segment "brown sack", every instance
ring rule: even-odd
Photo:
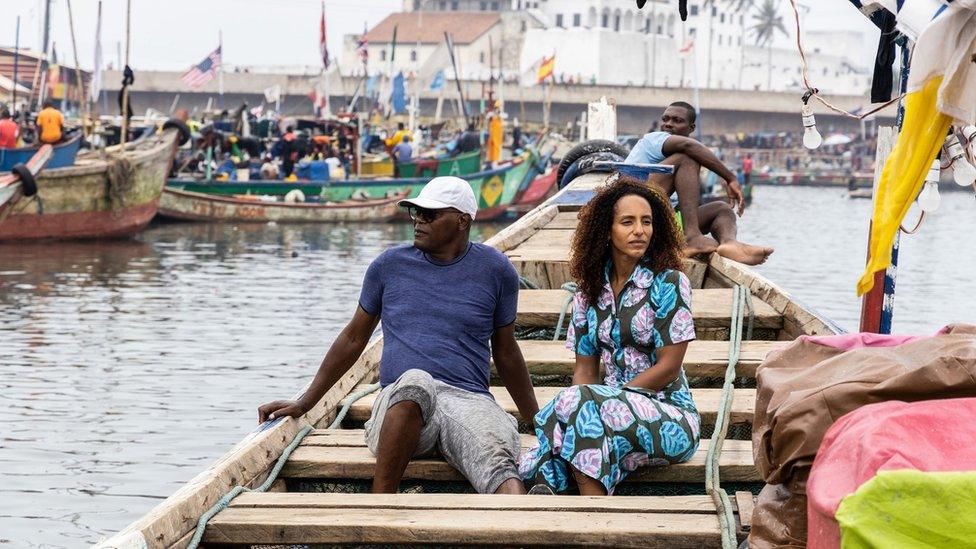
[[[779,351],[770,354],[757,371],[758,390],[753,429],[753,451],[756,465],[767,484],[782,485],[774,492],[768,485],[760,497],[754,513],[754,527],[749,539],[751,547],[791,546],[790,539],[806,539],[805,484],[821,441],[828,428],[843,415],[863,405],[888,400],[914,401],[976,396],[976,325],[952,325],[946,333],[892,347],[866,347],[846,351],[801,338]]]

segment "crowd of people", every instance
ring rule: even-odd
[[[62,141],[65,133],[64,128],[64,117],[52,100],[45,100],[42,107],[32,121],[27,109],[22,109],[13,113],[7,105],[0,105],[0,149],[8,149],[41,144],[50,144],[54,145]]]

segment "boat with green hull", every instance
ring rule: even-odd
[[[397,168],[398,176],[402,178],[445,176],[449,175],[462,176],[478,172],[481,167],[481,151],[472,151],[452,157],[447,155],[427,158],[417,158],[411,162],[400,164]],[[395,172],[392,158],[387,157],[380,160],[363,162],[363,175],[394,177]]]
[[[203,182],[191,180],[172,179],[167,182],[167,188],[171,189],[222,196],[259,195],[282,196],[295,189],[299,190],[307,197],[318,197],[320,201],[339,202],[350,200],[368,200],[396,196],[408,191],[410,197],[416,197],[430,176],[408,178],[344,180],[313,182],[291,182],[260,180],[252,181],[235,181]],[[507,207],[511,205],[524,181],[535,167],[535,153],[526,152],[498,168],[462,175],[471,185],[479,205],[477,220],[493,219],[503,214]]]

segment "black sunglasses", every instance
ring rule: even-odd
[[[411,220],[415,222],[431,223],[433,222],[444,213],[462,213],[452,208],[444,209],[430,209],[412,205],[408,205],[406,208],[408,214]]]

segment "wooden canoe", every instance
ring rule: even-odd
[[[158,214],[167,218],[192,221],[279,222],[381,222],[390,220],[398,214],[397,201],[407,197],[409,190],[387,198],[361,201],[349,200],[332,203],[290,203],[279,201],[263,201],[253,197],[235,197],[195,192],[170,188],[164,188]]]
[[[169,129],[126,147],[124,151],[117,148],[106,150],[104,157],[99,151],[80,155],[73,166],[42,171],[36,178],[38,193],[33,197],[19,201],[0,225],[0,240],[59,239],[99,238],[125,236],[141,230],[155,214],[160,197],[176,148],[178,134],[176,129]]]
[[[4,219],[10,207],[14,205],[18,200],[24,196],[23,183],[20,177],[15,173],[11,173],[0,177],[0,222]],[[25,165],[30,173],[35,177],[50,162],[53,157],[53,147],[50,145],[44,145],[39,148],[34,150],[34,154],[26,161]]]
[[[77,134],[68,137],[66,141],[52,145],[52,157],[48,162],[46,168],[53,169],[67,167],[74,164],[81,145],[82,136],[79,130]],[[26,163],[38,151],[38,147],[22,147],[8,149],[0,148],[0,172],[8,172],[16,163]]]
[[[304,425],[315,427],[290,456],[271,492],[242,494],[209,521],[202,538],[206,546],[241,546],[265,544],[373,544],[549,546],[719,547],[721,531],[715,507],[703,489],[706,440],[698,454],[685,464],[636,471],[620,489],[623,494],[609,497],[476,495],[452,467],[438,457],[418,459],[409,463],[403,479],[412,492],[393,495],[326,492],[361,491],[368,487],[375,461],[364,446],[361,422],[369,415],[372,396],[353,403],[341,429],[327,429],[345,398],[360,385],[377,379],[383,339],[371,343],[357,362],[300,421],[288,419],[266,423],[155,509],[100,546],[105,547],[184,547],[193,535],[197,518],[235,485],[255,486],[263,482],[280,454]],[[753,270],[713,254],[707,261],[687,260],[684,270],[691,275],[699,340],[690,345],[684,365],[694,380],[692,390],[707,432],[714,423],[721,395],[721,377],[728,361],[730,309],[732,286],[739,283],[750,289],[754,307],[752,339],[743,341],[737,375],[750,378],[766,353],[801,335],[839,333],[835,325]],[[520,294],[518,324],[524,327],[552,319],[560,311],[559,286],[568,280],[567,245],[577,222],[576,212],[604,178],[592,174],[581,176],[549,200],[486,242],[508,255],[521,274],[541,288]],[[740,433],[725,442],[719,462],[722,479],[759,490],[748,434]],[[574,360],[558,341],[526,340],[520,342],[529,370],[536,375],[568,375]],[[744,426],[752,422],[756,389],[736,388],[733,393],[731,422]],[[752,492],[740,492],[734,498],[740,537],[751,519]],[[535,387],[541,405],[560,389],[558,380],[555,385]],[[513,412],[515,405],[502,387],[492,389],[501,406]],[[673,483],[699,487],[688,495],[674,495]],[[522,444],[530,444],[533,438],[526,432]]]

